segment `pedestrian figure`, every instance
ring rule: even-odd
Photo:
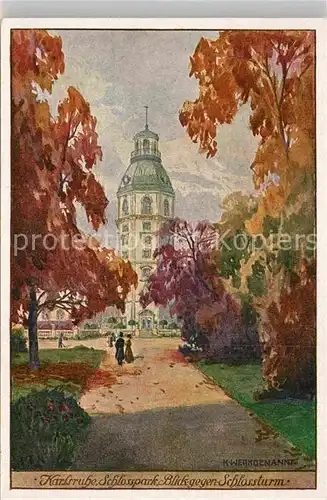
[[[108,345],[109,347],[113,347],[115,343],[115,334],[113,332],[109,332],[107,333],[108,337]]]
[[[109,344],[111,348],[112,347],[115,345],[116,337],[114,332],[112,332],[110,336],[110,340]]]
[[[128,340],[126,341],[125,354],[125,360],[127,363],[131,363],[134,361],[134,357],[131,346],[131,336],[129,333],[127,336]]]
[[[115,344],[116,350],[116,354],[115,356],[117,360],[119,366],[122,366],[124,358],[124,346],[125,342],[123,337],[123,333],[121,331],[119,337],[117,340]]]
[[[58,348],[63,348],[64,346],[63,341],[64,337],[63,332],[60,332],[58,340]]]

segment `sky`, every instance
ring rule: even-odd
[[[185,100],[197,99],[198,90],[196,78],[189,78],[189,59],[201,37],[216,39],[219,32],[183,31],[55,30],[62,38],[65,57],[65,72],[56,82],[53,91],[54,103],[64,98],[67,87],[71,85],[79,89],[90,104],[92,113],[98,120],[99,143],[103,151],[103,159],[94,172],[104,188],[109,202],[106,213],[108,221],[107,226],[100,231],[98,237],[105,233],[115,238],[116,194],[120,180],[128,167],[130,154],[133,148],[133,135],[144,128],[145,118],[144,105],[149,106],[149,128],[159,135],[163,164],[172,182],[176,195],[175,215],[190,221],[205,220],[218,221],[220,213],[220,204],[224,197],[234,191],[251,192],[252,188],[250,165],[254,158],[257,142],[250,132],[248,124],[249,109],[245,106],[239,111],[233,123],[219,128],[217,136],[219,151],[214,159],[208,159],[190,139],[179,121],[178,113]],[[79,224],[82,231],[93,232],[79,209]]]

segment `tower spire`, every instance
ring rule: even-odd
[[[147,131],[148,127],[148,106],[143,106],[145,107],[146,117],[145,115],[146,120],[145,123],[145,128]]]

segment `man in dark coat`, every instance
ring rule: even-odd
[[[124,346],[125,342],[123,337],[123,333],[121,331],[119,337],[117,340],[115,344],[116,350],[116,354],[115,356],[117,360],[119,366],[122,366],[124,358]]]

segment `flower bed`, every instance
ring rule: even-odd
[[[11,403],[11,466],[13,470],[63,470],[68,468],[71,464],[78,444],[85,434],[86,428],[90,422],[90,418],[73,397],[67,397],[61,392],[54,390],[43,390],[38,392],[32,392],[28,396],[22,397]]]

